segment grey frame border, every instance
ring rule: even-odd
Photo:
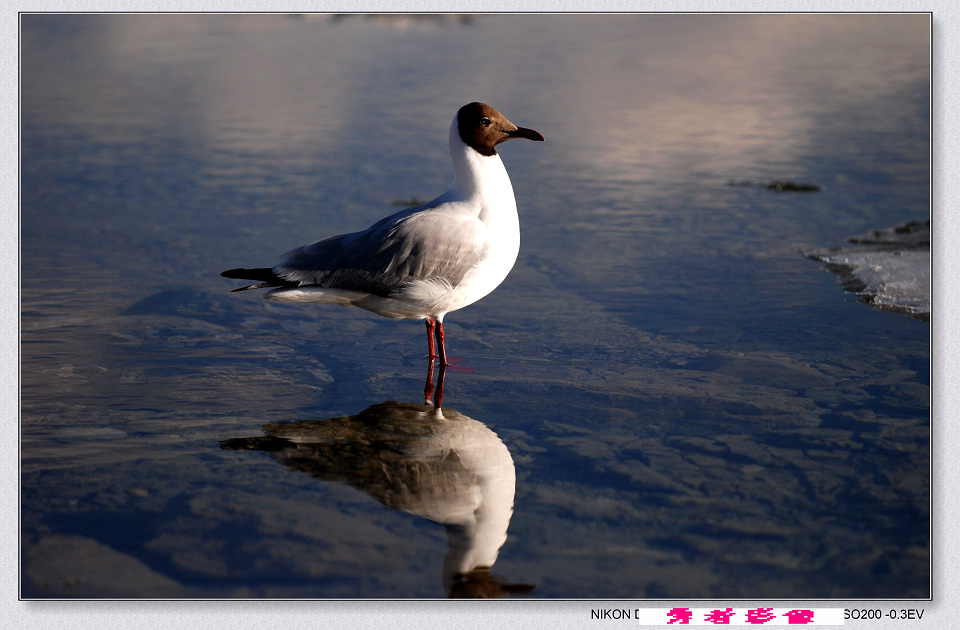
[[[0,35],[4,44],[0,61],[0,114],[3,125],[0,183],[4,191],[0,222],[0,275],[7,286],[0,305],[0,347],[9,359],[0,368],[0,401],[2,434],[19,447],[19,12],[457,12],[507,13],[512,12],[932,12],[931,214],[936,216],[932,251],[934,316],[931,320],[932,597],[931,601],[869,601],[869,608],[923,608],[924,621],[850,621],[849,626],[888,629],[911,627],[946,629],[960,616],[960,582],[956,568],[960,561],[960,546],[954,542],[960,513],[960,480],[953,481],[960,463],[951,447],[960,440],[960,385],[960,366],[957,359],[960,343],[951,315],[960,311],[960,299],[948,290],[960,273],[960,257],[954,244],[960,240],[958,213],[950,208],[957,191],[956,178],[960,122],[957,115],[960,13],[954,0],[817,0],[780,2],[749,0],[533,0],[523,3],[500,0],[457,1],[435,0],[289,1],[281,0],[72,0],[14,1],[0,10]],[[106,630],[168,628],[257,629],[265,627],[433,629],[522,628],[533,630],[593,627],[638,627],[635,621],[590,621],[591,608],[731,605],[738,607],[787,605],[769,601],[670,602],[563,600],[472,602],[432,601],[292,601],[288,602],[116,601],[19,601],[19,448],[0,460],[0,493],[7,508],[0,519],[1,607],[5,628],[94,628]],[[828,608],[861,607],[857,601],[790,601],[789,605]]]

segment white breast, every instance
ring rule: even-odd
[[[470,271],[455,290],[457,306],[448,310],[455,310],[475,302],[493,291],[507,277],[518,257],[520,241],[519,221],[513,189],[508,175],[499,155],[482,156],[462,142],[456,134],[450,133],[451,151],[455,172],[454,182],[449,194],[458,198],[474,213],[486,229],[484,249],[485,253],[481,262]]]

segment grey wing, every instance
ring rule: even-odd
[[[457,213],[427,210],[412,212],[404,211],[381,221],[365,231],[331,237],[287,252],[280,263],[273,267],[273,272],[282,279],[300,284],[357,290],[387,297],[414,282],[426,280],[440,281],[456,287],[469,270],[482,261],[486,240],[486,226],[475,217]]]

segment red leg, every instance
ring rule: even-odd
[[[440,366],[444,368],[448,365],[445,353],[445,343],[444,345],[445,336],[442,325],[442,321],[436,321],[436,338],[438,350],[438,355]]]
[[[428,357],[431,361],[437,358],[434,342],[435,321],[430,318],[425,319],[428,341],[428,347],[429,353]]]

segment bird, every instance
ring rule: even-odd
[[[393,319],[415,319],[425,321],[430,363],[438,359],[442,369],[448,366],[443,325],[445,315],[476,302],[496,289],[512,270],[518,256],[520,240],[519,219],[512,185],[496,147],[509,139],[524,138],[533,141],[545,141],[539,132],[515,125],[494,108],[482,102],[472,102],[458,109],[449,129],[449,150],[454,172],[452,184],[447,191],[428,202],[396,212],[361,231],[328,237],[286,252],[272,268],[235,268],[220,273],[223,277],[257,282],[231,290],[269,289],[262,297],[279,302],[325,303],[356,307]]]

